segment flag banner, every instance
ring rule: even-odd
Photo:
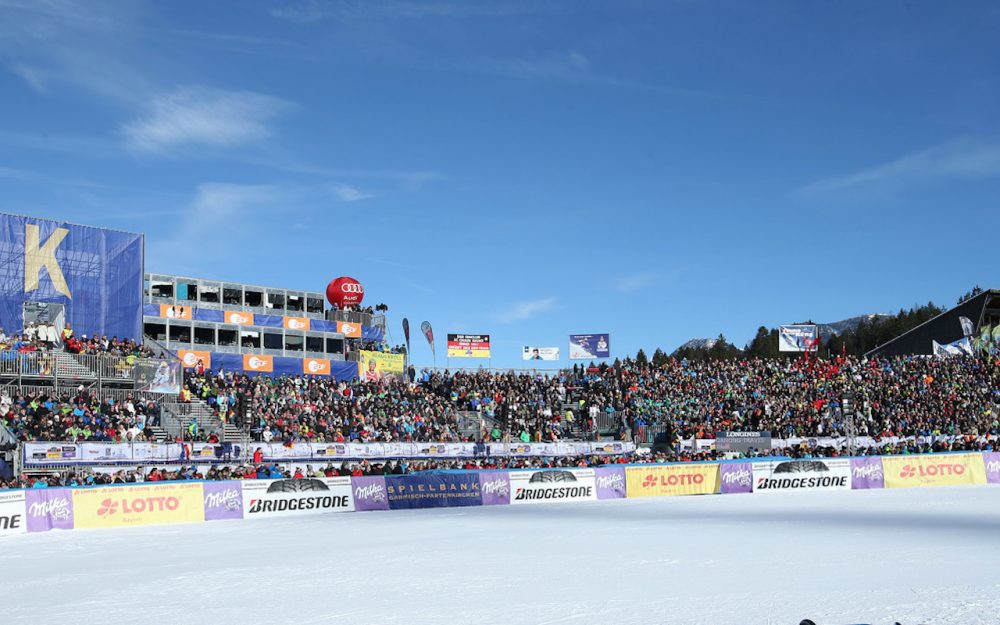
[[[779,352],[806,352],[815,351],[819,344],[818,330],[816,325],[785,325],[779,327]]]
[[[610,357],[610,335],[606,333],[604,334],[584,334],[570,335],[569,340],[569,359],[574,360],[605,359]]]
[[[932,341],[933,356],[940,358],[968,355],[972,355],[973,351],[973,347],[969,337],[968,336],[948,344],[941,344],[936,341]]]
[[[409,319],[405,318],[402,320],[402,324],[407,353],[410,353],[410,329],[408,320]]]
[[[531,360],[556,361],[560,360],[560,349],[557,347],[546,347],[524,346],[522,349],[522,360]]]
[[[962,316],[958,318],[963,332],[963,336],[969,337],[974,335],[974,326],[972,321],[966,317]]]
[[[490,358],[491,354],[490,343],[490,335],[486,334],[479,334],[475,335],[467,334],[447,334],[448,357]]]
[[[421,324],[421,330],[425,337],[432,351],[432,355],[436,354],[435,353],[435,347],[433,330],[431,324],[427,321],[423,321]]]

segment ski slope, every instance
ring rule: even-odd
[[[807,616],[820,625],[890,622],[969,625],[996,623],[1000,607],[1000,487],[940,488],[637,499],[568,505],[502,506],[307,516],[155,527],[28,534],[0,540],[0,570],[4,571],[4,599],[1,622],[11,624],[275,625],[610,624],[796,624]]]

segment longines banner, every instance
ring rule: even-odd
[[[490,339],[490,335],[486,334],[482,335],[460,334],[447,334],[448,357],[490,358],[491,354]]]

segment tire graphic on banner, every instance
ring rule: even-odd
[[[849,490],[852,484],[850,461],[846,459],[826,459],[822,460],[791,460],[753,463],[753,492],[808,491],[837,490]]]
[[[355,510],[350,477],[338,477],[334,478],[322,478],[267,480],[246,480],[242,485],[243,506],[245,518],[254,518],[338,512],[350,512]]]
[[[509,473],[511,492],[510,504],[554,503],[597,500],[595,474],[593,469],[554,470],[553,469],[535,471],[513,471]]]

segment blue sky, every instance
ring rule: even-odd
[[[355,1],[183,2],[0,0],[0,209],[146,233],[148,270],[317,290],[338,275],[353,275],[366,285],[368,301],[389,303],[392,337],[401,342],[400,318],[434,323],[441,356],[446,332],[492,333],[495,366],[520,366],[520,345],[567,346],[568,333],[611,332],[614,355],[675,348],[689,338],[723,334],[742,346],[761,324],[833,320],[930,301],[948,304],[974,284],[1000,286],[992,235],[1000,221],[1000,4],[993,2],[577,2]],[[415,340],[415,362],[430,362],[427,346]]]

